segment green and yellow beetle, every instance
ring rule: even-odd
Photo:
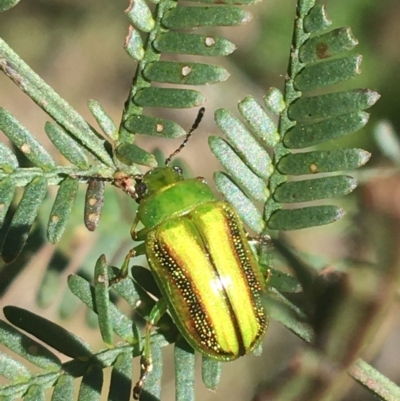
[[[149,353],[149,337],[151,327],[167,309],[181,333],[194,350],[214,360],[230,361],[250,352],[262,341],[268,322],[262,303],[265,281],[259,269],[256,257],[248,242],[242,222],[233,207],[227,202],[218,200],[203,178],[184,179],[180,169],[167,166],[169,161],[184,145],[166,160],[166,166],[152,169],[142,176],[137,177],[133,193],[139,205],[131,233],[134,241],[144,241],[144,247],[136,248],[130,256],[145,253],[154,277],[164,298],[152,312],[147,327],[145,346],[142,358],[142,368],[141,377],[134,390],[134,397],[138,398],[143,382],[151,368],[151,357]],[[141,221],[143,229],[136,231],[136,226]],[[185,142],[197,125],[196,121]]]

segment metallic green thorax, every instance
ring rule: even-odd
[[[140,201],[138,211],[140,220],[145,227],[147,234],[145,240],[146,253],[153,274],[167,302],[171,315],[184,337],[194,349],[205,355],[218,360],[232,360],[251,351],[260,343],[267,327],[267,318],[262,306],[261,298],[264,287],[264,281],[259,269],[256,257],[250,247],[241,221],[229,203],[218,200],[203,179],[184,180],[181,175],[169,167],[153,169],[142,178],[147,191]]]

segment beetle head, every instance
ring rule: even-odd
[[[161,191],[165,188],[170,186],[180,181],[183,181],[182,170],[178,167],[158,167],[153,169],[149,171],[135,184],[136,199],[138,203],[143,199],[151,196],[156,193]]]

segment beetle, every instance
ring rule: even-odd
[[[151,311],[146,328],[145,343],[142,355],[140,378],[134,389],[134,398],[138,399],[144,382],[152,367],[149,342],[151,329],[167,309],[180,332],[190,346],[201,354],[218,361],[231,361],[250,352],[259,345],[263,338],[268,325],[268,319],[262,304],[262,295],[265,290],[265,280],[258,266],[257,258],[249,244],[243,224],[237,213],[229,203],[218,199],[202,177],[185,179],[180,168],[169,166],[170,161],[183,148],[201,120],[205,109],[201,109],[196,120],[181,146],[165,160],[165,166],[153,168],[144,175],[135,176],[134,188],[124,188],[138,203],[138,208],[131,231],[132,239],[145,242],[133,249],[125,260],[122,270],[127,274],[129,258],[145,253],[152,273],[163,297]],[[139,221],[144,227],[136,232]]]

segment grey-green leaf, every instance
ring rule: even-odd
[[[143,59],[145,53],[143,45],[143,42],[140,33],[132,26],[129,27],[129,32],[124,45],[124,48],[128,55],[132,57],[134,60],[139,61]]]
[[[67,177],[60,185],[50,215],[47,230],[47,235],[50,242],[54,244],[60,240],[69,219],[69,217],[76,199],[79,183],[77,180],[71,177]]]
[[[327,118],[332,116],[355,112],[369,108],[379,99],[380,95],[373,91],[366,89],[355,89],[347,91],[331,93],[309,97],[301,97],[289,106],[288,113],[289,118],[294,121],[308,121],[316,119]]]
[[[112,119],[105,111],[98,101],[90,99],[88,103],[88,106],[92,114],[103,131],[110,139],[114,140],[118,140],[118,131],[117,127]]]
[[[305,32],[310,33],[315,33],[326,29],[333,23],[328,17],[326,13],[325,5],[315,5],[310,11],[308,15],[304,19],[303,25]]]
[[[222,366],[221,362],[215,361],[203,356],[202,359],[202,379],[204,384],[208,389],[212,390],[216,390],[219,384],[222,370]]]
[[[124,127],[130,132],[140,134],[163,137],[168,138],[175,138],[180,137],[186,135],[186,131],[179,125],[173,121],[155,117],[143,115],[132,115],[124,122]]]
[[[0,181],[0,227],[1,227],[10,205],[14,197],[15,189],[15,184],[12,179],[11,176]]]
[[[134,103],[142,107],[154,107],[177,108],[189,108],[198,106],[203,104],[206,100],[205,96],[200,92],[194,90],[170,88],[149,87],[139,90],[133,99]]]
[[[362,56],[356,55],[321,62],[307,66],[295,77],[295,86],[297,90],[304,91],[309,91],[339,83],[352,78],[361,73],[361,67]]]
[[[21,151],[31,162],[45,170],[50,170],[54,168],[55,164],[53,159],[50,155],[31,133],[10,113],[3,108],[0,108],[0,128],[4,133]]]
[[[105,182],[94,177],[89,180],[85,196],[84,218],[84,222],[86,227],[89,231],[94,231],[99,223],[104,202]]]
[[[121,353],[117,358],[113,366],[111,377],[111,381],[107,400],[112,401],[129,401],[131,398],[131,391],[132,369],[132,355],[129,353]]]
[[[129,7],[125,11],[131,23],[140,30],[144,32],[149,32],[155,26],[155,22],[153,18],[152,13],[148,6],[144,0],[135,0],[131,1]]]
[[[271,88],[265,96],[264,99],[264,103],[268,110],[274,114],[276,115],[280,115],[286,107],[286,104],[282,93],[279,89],[275,88]]]
[[[113,331],[111,313],[109,294],[109,289],[108,266],[104,255],[101,255],[97,261],[95,267],[94,280],[95,298],[94,296],[96,311],[97,309],[100,332],[103,340],[108,346],[112,346],[113,342]]]
[[[217,136],[209,136],[209,145],[211,150],[223,166],[239,187],[256,201],[265,202],[269,196],[269,192],[264,181],[252,172],[242,160],[238,156],[225,140]]]
[[[224,4],[229,5],[249,5],[257,3],[261,1],[262,0],[190,0],[188,1],[199,3],[215,4],[220,5]]]
[[[358,43],[349,28],[338,28],[327,33],[310,38],[301,46],[299,55],[300,61],[307,64],[323,59],[334,56],[340,53],[353,49]]]
[[[3,12],[8,10],[12,8],[19,3],[20,0],[1,0],[0,3],[0,12]]]
[[[273,171],[272,162],[269,155],[239,120],[228,111],[223,109],[220,109],[215,112],[215,119],[218,126],[228,139],[239,155],[254,172],[261,178],[268,179]]]
[[[361,149],[347,148],[333,150],[305,152],[301,153],[289,154],[280,159],[277,168],[282,174],[291,175],[301,175],[323,173],[348,170],[354,169],[362,166],[370,159],[370,153]]]
[[[51,401],[74,401],[74,381],[75,383],[74,377],[67,374],[65,374],[58,379],[53,391]]]
[[[252,96],[248,96],[238,103],[238,108],[241,114],[245,120],[250,126],[252,128],[252,132],[266,145],[271,147],[275,146],[278,142],[280,138],[276,125],[273,121],[268,115],[265,111]]]
[[[162,24],[169,29],[191,29],[196,27],[213,26],[232,26],[241,24],[247,22],[251,19],[251,14],[241,8],[229,6],[205,7],[189,7],[179,6],[167,12],[162,20]]]
[[[11,380],[26,381],[31,377],[29,370],[21,363],[13,358],[1,352],[0,353],[0,376],[4,377]]]
[[[27,393],[24,397],[24,401],[45,401],[46,397],[45,396],[45,389],[41,386],[35,385],[31,385]]]
[[[113,331],[130,344],[137,344],[139,341],[139,333],[137,328],[130,319],[117,308],[114,304],[110,304]],[[68,277],[68,284],[71,291],[74,294],[85,303],[88,307],[96,312],[94,302],[93,304],[94,290],[86,280],[76,275],[72,275]]]
[[[64,129],[53,123],[46,122],[45,127],[45,131],[49,138],[55,146],[63,155],[66,159],[74,165],[82,169],[86,169],[89,168],[90,163],[82,146],[73,139],[70,136]]]
[[[6,173],[10,173],[18,167],[18,161],[16,157],[8,147],[2,143],[0,143],[0,168],[4,170]]]
[[[275,200],[281,203],[287,203],[304,202],[327,198],[345,195],[353,191],[357,185],[357,181],[353,177],[345,176],[334,176],[332,177],[326,177],[308,180],[285,182],[276,189],[273,195]]]
[[[72,358],[90,358],[92,354],[91,346],[83,340],[74,334],[68,331],[62,327],[42,317],[24,309],[12,306],[8,306],[4,308],[4,313],[9,321],[18,327],[29,333],[61,353]]]
[[[250,229],[257,233],[261,233],[266,225],[261,214],[250,199],[235,185],[227,175],[221,172],[216,172],[214,175],[214,180],[217,188],[224,196],[235,208],[241,218]]]
[[[368,122],[369,114],[364,112],[355,112],[326,119],[320,122],[309,124],[303,124],[299,123],[293,128],[286,133],[283,142],[285,146],[291,149],[297,149],[304,148],[340,138],[348,134],[356,131],[362,128]]]
[[[0,319],[0,343],[7,347],[9,349],[22,357],[26,360],[39,367],[46,370],[56,372],[62,368],[61,362],[57,356],[53,354],[50,350],[5,322]]]
[[[161,53],[166,53],[187,54],[207,56],[225,56],[231,54],[236,48],[234,44],[226,39],[208,35],[200,35],[178,32],[167,32],[158,35],[153,43],[155,49]]]
[[[176,398],[175,396],[175,401],[194,401],[195,399],[194,385],[195,381],[195,357],[193,349],[182,339],[181,339],[176,342],[174,349],[175,367]]]
[[[268,221],[268,227],[273,230],[294,230],[306,228],[328,224],[336,221],[343,217],[345,213],[344,210],[339,207],[331,205],[322,205],[320,206],[315,206],[296,209],[278,210],[273,213]]]
[[[43,177],[36,177],[26,187],[24,193],[10,224],[2,250],[2,255],[5,262],[9,263],[16,259],[22,250],[28,238],[30,231],[38,212],[39,208],[45,197],[47,192],[47,180]]]
[[[80,387],[79,394],[77,400],[80,401],[99,401],[101,393],[103,382],[103,373],[102,368],[98,365],[94,365],[89,366],[87,371],[83,377]]]
[[[192,85],[200,85],[211,84],[224,81],[229,77],[229,74],[225,68],[213,65],[190,62],[157,61],[157,62],[148,63],[143,72],[144,77],[150,81],[169,83]]]
[[[162,351],[161,347],[157,344],[152,343],[151,347],[153,366],[152,370],[144,384],[143,390],[140,399],[142,401],[148,401],[161,400],[161,388],[162,372],[163,362],[162,355]]]

